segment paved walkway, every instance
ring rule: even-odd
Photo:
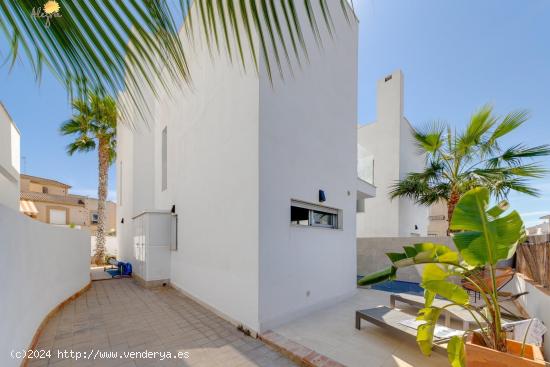
[[[361,330],[355,329],[355,311],[380,305],[389,305],[389,293],[370,289],[358,289],[356,295],[333,306],[318,311],[274,329],[277,334],[302,345],[337,361],[349,367],[408,367],[415,366],[430,367],[449,366],[446,356],[434,353],[429,358],[422,355],[416,343],[414,338],[398,337],[379,327],[363,320]],[[402,307],[403,311],[411,313],[411,319],[415,319],[417,309]],[[399,303],[399,307],[405,306]]]
[[[74,301],[65,306],[47,325],[38,342],[37,349],[52,350],[52,358],[32,361],[28,366],[118,366],[122,367],[155,366],[206,366],[211,367],[264,366],[268,367],[295,366],[292,362],[256,339],[246,336],[229,323],[193,301],[170,288],[146,289],[136,285],[130,278],[94,282],[91,289]],[[141,358],[137,355],[129,356],[122,353],[145,351],[152,352],[189,353],[189,359],[166,359],[161,361],[159,355],[154,359]],[[100,353],[92,360],[65,358],[57,351],[80,352],[84,356],[95,355],[96,351],[118,353],[116,358],[100,359]]]

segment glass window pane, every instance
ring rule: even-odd
[[[325,226],[330,227],[334,227],[335,221],[335,215],[318,211],[313,211],[313,225]]]
[[[309,226],[309,210],[307,209],[294,206],[291,206],[291,222],[292,224]]]

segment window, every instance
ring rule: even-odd
[[[167,127],[165,127],[162,132],[162,153],[161,151],[162,159],[162,183],[161,188],[164,192],[167,188],[167,154],[168,156],[167,147]]]
[[[118,174],[119,180],[119,185],[117,195],[119,206],[122,206],[122,202],[123,182],[123,163],[124,162],[120,161],[119,166],[119,170],[117,174]]]
[[[294,225],[318,227],[337,229],[342,228],[341,223],[341,211],[335,209],[294,200],[291,200],[291,215],[290,222]]]
[[[48,187],[44,186],[42,188],[42,193],[47,194],[48,194]]]
[[[98,224],[98,222],[99,218],[98,213],[92,213],[91,216],[91,224]]]

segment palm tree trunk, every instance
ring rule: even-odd
[[[456,191],[452,191],[448,200],[447,199],[447,204],[448,216],[447,214],[448,221],[447,236],[450,236],[451,232],[450,229],[450,225],[455,208],[457,204],[460,199],[460,194]]]
[[[105,211],[107,195],[108,170],[109,164],[109,140],[105,138],[99,138],[98,155],[99,166],[98,195],[98,220],[96,238],[95,262],[100,265],[104,263],[105,251]]]

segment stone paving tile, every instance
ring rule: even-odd
[[[171,288],[146,289],[137,285],[129,278],[94,282],[90,290],[68,304],[48,322],[37,343],[37,349],[51,350],[51,359],[31,360],[27,366],[34,367],[50,366],[55,367],[75,366],[130,367],[164,366],[169,367],[237,367],[245,366],[280,367],[296,366],[295,364],[263,343],[240,332],[234,326],[200,305]],[[146,351],[176,354],[188,352],[190,357],[186,359],[135,358],[119,358],[122,353]],[[118,353],[117,358],[100,359],[98,354],[96,358],[75,360],[58,354],[58,350],[89,355],[91,351],[95,353]]]

